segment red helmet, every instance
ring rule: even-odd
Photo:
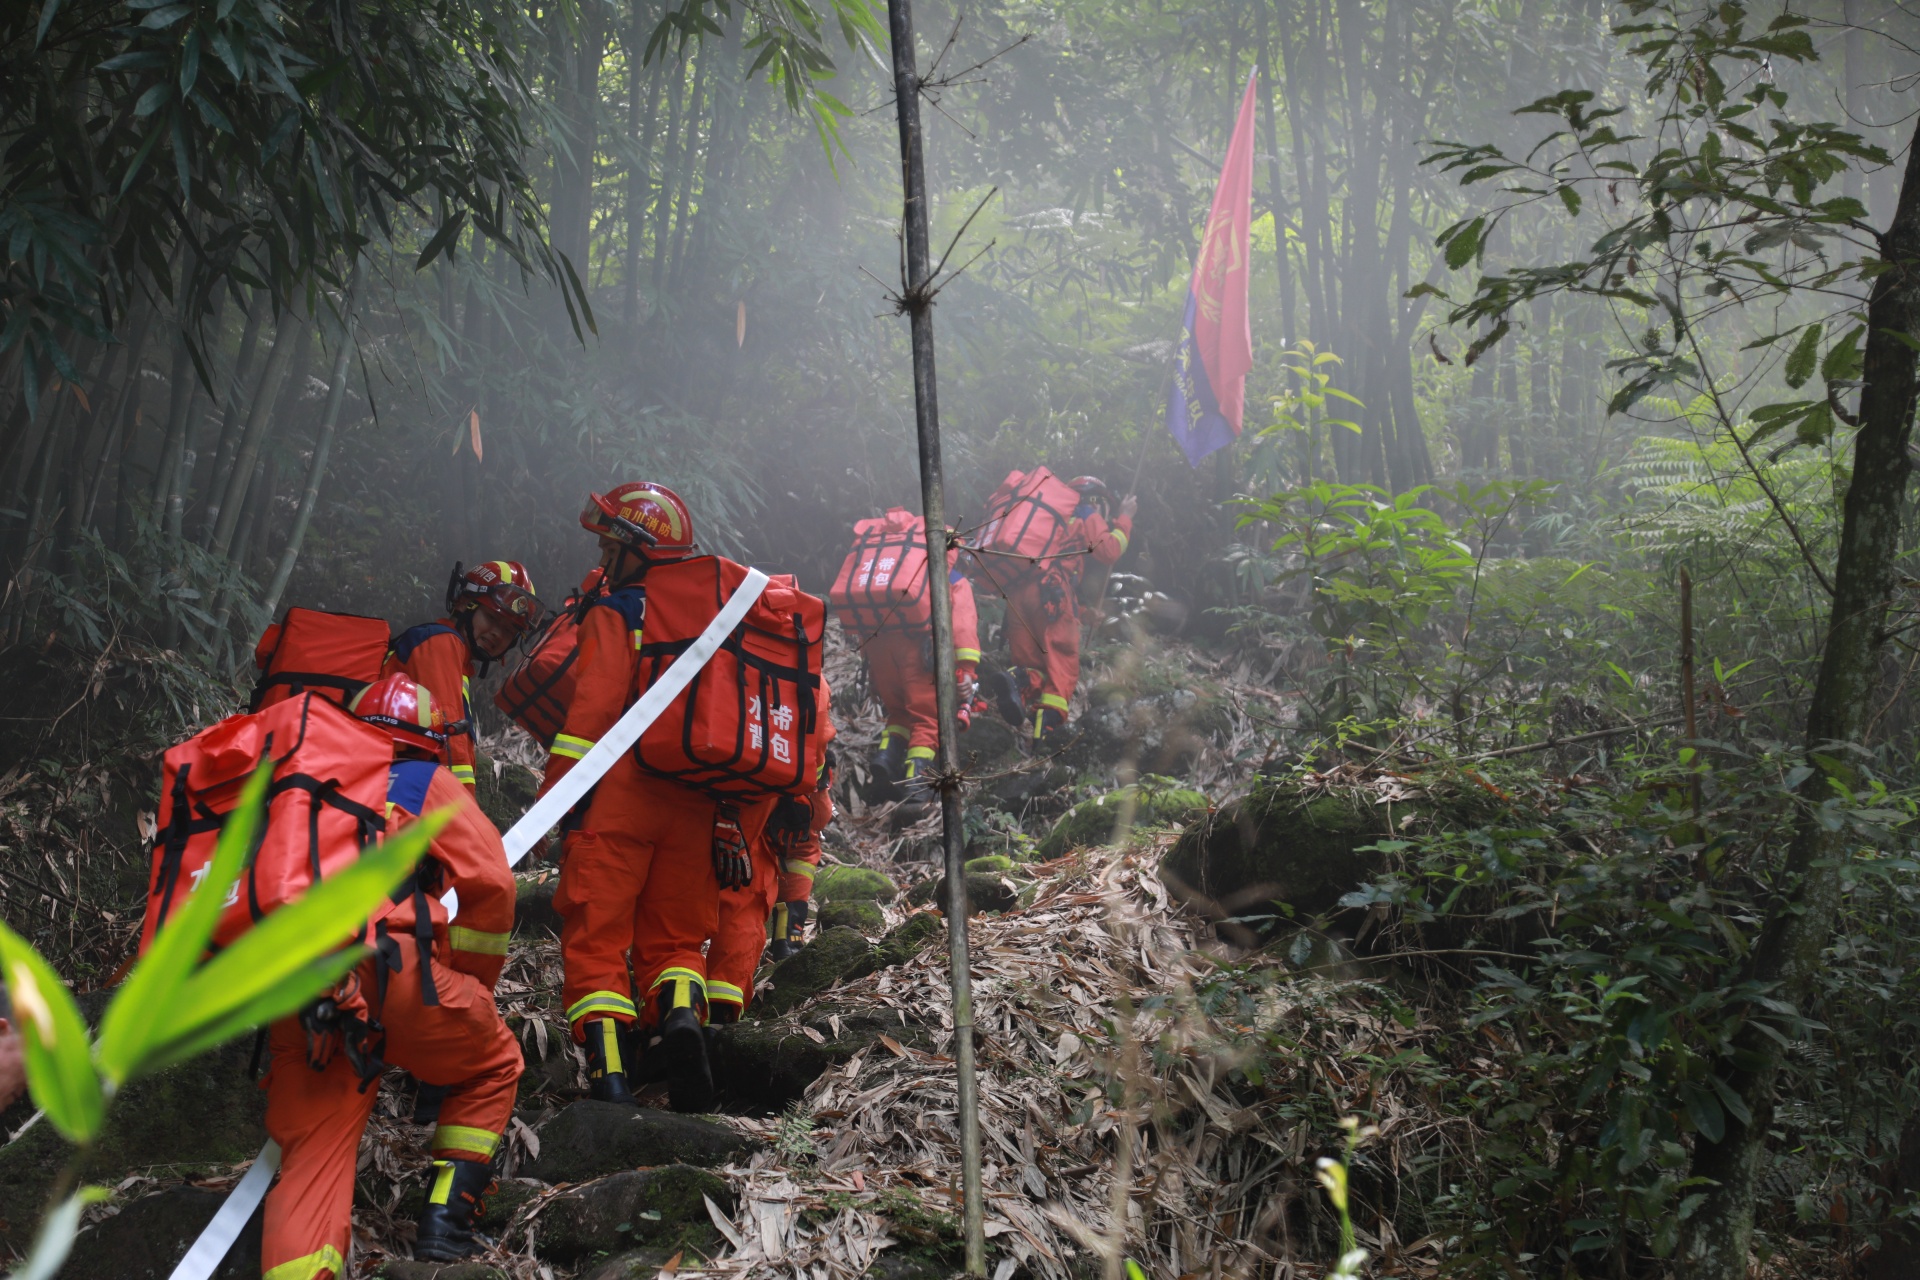
[[[539,623],[545,610],[537,599],[527,569],[518,562],[501,560],[484,563],[464,571],[456,565],[448,591],[447,609],[456,614],[482,607],[517,632],[523,633]]]
[[[428,690],[404,673],[395,673],[373,683],[363,690],[349,703],[348,710],[357,717],[388,731],[398,749],[438,757],[447,739],[445,717]]]
[[[583,528],[600,536],[609,537],[654,559],[678,559],[692,554],[696,549],[689,509],[677,493],[662,485],[644,481],[625,483],[603,494],[591,494],[579,520]]]
[[[1100,478],[1083,475],[1074,478],[1068,482],[1070,487],[1088,498],[1106,499],[1109,495],[1108,487]]]

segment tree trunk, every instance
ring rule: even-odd
[[[1283,348],[1291,348],[1295,341],[1296,329],[1285,199],[1281,178],[1280,151],[1273,101],[1275,89],[1272,74],[1273,63],[1269,27],[1269,0],[1256,0],[1258,55],[1257,69],[1260,81],[1260,100],[1268,158],[1269,195],[1275,238],[1275,251],[1281,322],[1281,340]]]
[[[232,547],[248,487],[252,479],[261,444],[267,432],[285,376],[297,348],[304,348],[310,340],[311,327],[291,311],[283,315],[252,401],[218,505],[210,509],[214,529],[207,545],[218,556],[225,557]]]
[[[639,148],[629,165],[626,202],[626,236],[623,289],[624,293],[623,320],[631,336],[639,324],[639,288],[640,260],[651,180],[651,165],[661,97],[664,87],[666,59],[660,59],[646,78],[648,103],[644,121],[637,119],[640,109],[641,60],[646,46],[643,0],[633,0],[627,55],[630,64],[628,140],[639,134]]]
[[[203,542],[210,533],[218,514],[217,504],[225,486],[232,459],[233,441],[248,407],[249,376],[258,346],[259,333],[270,309],[267,291],[259,290],[250,298],[245,323],[232,372],[223,395],[218,385],[214,388],[217,403],[223,408],[219,429],[206,462],[208,475],[198,489],[206,508],[202,514],[200,537]],[[193,479],[201,479],[197,468]]]
[[[1857,434],[1833,574],[1834,596],[1821,661],[1809,707],[1804,746],[1815,777],[1854,782],[1851,750],[1864,737],[1887,639],[1885,627],[1898,572],[1916,386],[1916,353],[1900,339],[1920,328],[1920,149],[1911,146],[1895,214],[1882,242],[1882,257],[1891,268],[1876,278],[1870,294]],[[1705,1202],[1682,1225],[1681,1255],[1695,1280],[1745,1280],[1761,1157],[1772,1114],[1781,1046],[1750,1023],[1736,1037],[1723,1070],[1753,1117],[1747,1125],[1730,1116],[1720,1142],[1696,1141],[1690,1174],[1708,1184]],[[1830,792],[1824,782],[1811,779],[1800,788],[1806,799],[1775,885],[1776,905],[1756,942],[1748,976],[1804,1011],[1839,907],[1842,871],[1851,841],[1845,827],[1829,831],[1811,803]]]
[[[264,612],[269,618],[274,614],[289,582],[315,509],[319,492],[326,470],[345,395],[349,358],[354,346],[354,307],[357,301],[360,269],[357,263],[341,307],[342,331],[337,335],[326,405],[316,436],[302,492],[297,505],[288,537],[264,600]]]

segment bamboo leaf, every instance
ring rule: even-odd
[[[99,1130],[106,1102],[93,1063],[88,1028],[69,990],[50,965],[31,945],[5,925],[0,923],[0,962],[22,1038],[32,1099],[66,1138],[76,1143],[89,1143]]]

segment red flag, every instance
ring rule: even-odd
[[[1192,464],[1240,435],[1243,419],[1245,377],[1252,365],[1249,307],[1251,194],[1254,139],[1255,76],[1250,73],[1191,279],[1179,368],[1169,400],[1169,426]]]

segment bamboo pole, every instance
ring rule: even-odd
[[[348,359],[354,340],[354,309],[359,281],[358,263],[341,304],[342,322],[329,383],[328,399],[309,465],[304,487],[291,529],[264,602],[264,613],[269,619],[275,613],[292,574],[317,501],[344,399]]]
[[[911,0],[887,0],[903,178],[906,282],[900,305],[910,318],[917,434],[928,561],[941,588],[930,593],[935,685],[939,731],[937,785],[941,798],[958,1105],[967,1274],[986,1276],[979,1105],[973,1036],[968,935],[969,903],[964,865],[964,834],[957,739],[956,674],[952,637],[952,605],[945,567],[952,542],[945,515],[933,338],[928,207]]]

